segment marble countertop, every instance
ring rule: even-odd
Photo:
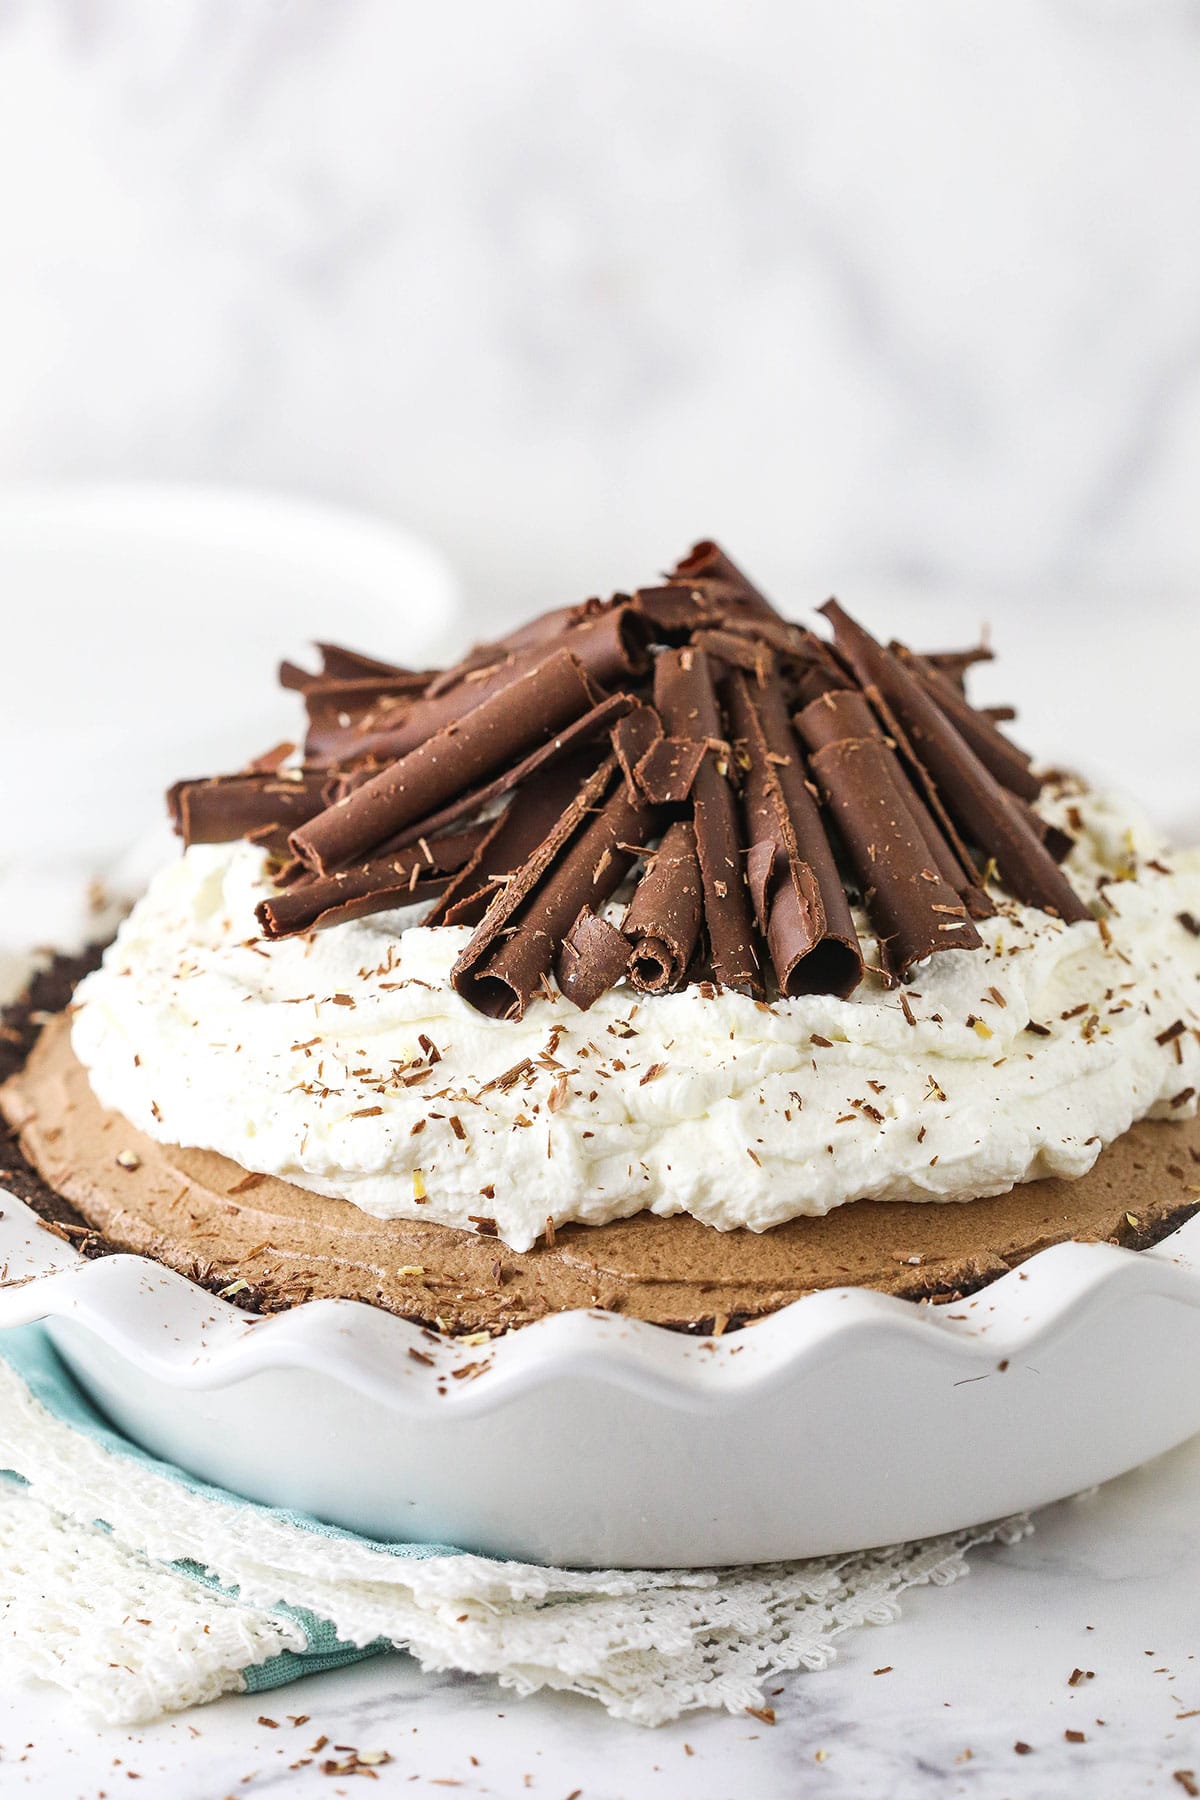
[[[52,1800],[114,1796],[134,1774],[143,1800],[211,1800],[218,1795],[356,1793],[349,1781],[323,1778],[317,1766],[338,1745],[389,1752],[376,1793],[543,1796],[545,1800],[736,1800],[811,1793],[827,1800],[922,1800],[931,1793],[994,1800],[1085,1794],[1091,1799],[1189,1792],[1175,1772],[1200,1770],[1200,1436],[1152,1465],[1038,1515],[1035,1535],[1016,1546],[975,1553],[969,1577],[946,1589],[914,1591],[898,1624],[852,1634],[832,1670],[787,1678],[774,1700],[777,1723],[705,1713],[653,1732],[614,1723],[592,1703],[566,1696],[517,1700],[487,1681],[423,1673],[405,1657],[386,1657],[263,1696],[232,1698],[141,1732],[91,1729],[78,1718],[64,1719],[61,1697],[47,1689],[0,1695],[0,1792]],[[293,1770],[320,1734],[330,1742],[313,1764]]]

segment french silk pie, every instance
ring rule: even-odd
[[[1041,771],[964,692],[968,670],[987,650],[923,654],[876,640],[833,601],[809,627],[785,619],[714,544],[702,543],[660,584],[544,614],[443,670],[410,670],[322,644],[320,672],[282,667],[308,714],[303,748],[282,744],[236,773],[179,782],[168,798],[184,853],[161,871],[90,970],[60,959],[7,1018],[0,1104],[13,1131],[4,1180],[87,1249],[143,1252],[258,1311],[328,1296],[365,1300],[445,1331],[499,1333],[561,1309],[603,1307],[672,1327],[720,1333],[821,1287],[858,1284],[930,1301],[969,1292],[1056,1240],[1154,1243],[1200,1205],[1200,853],[1171,851],[1130,810],[1065,774]]]

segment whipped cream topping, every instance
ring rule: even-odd
[[[1043,1176],[1078,1177],[1138,1118],[1191,1114],[1200,1075],[1200,851],[1173,852],[1126,806],[1063,782],[1046,789],[1038,810],[1077,837],[1067,872],[1104,921],[1070,925],[1001,897],[997,917],[980,923],[985,948],[932,957],[903,989],[869,977],[848,1001],[821,995],[767,1005],[703,985],[656,998],[615,987],[586,1013],[561,995],[534,1000],[521,1022],[487,1019],[458,998],[449,977],[469,930],[422,927],[417,907],[270,944],[253,934],[255,902],[270,892],[262,853],[246,843],[194,847],[155,876],[96,972],[80,987],[72,1040],[99,1100],[160,1141],[207,1149],[384,1218],[415,1217],[493,1235],[526,1250],[551,1224],[686,1212],[716,1227],[762,1230],[797,1215],[820,1215],[855,1198],[965,1200]],[[868,963],[878,960],[864,918],[858,919]]]

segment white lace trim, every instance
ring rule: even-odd
[[[107,1449],[49,1415],[12,1370],[0,1364],[0,1465],[19,1472],[29,1484],[0,1487],[0,1667],[10,1676],[33,1674],[57,1683],[106,1723],[135,1724],[245,1686],[242,1671],[308,1645],[301,1627],[278,1606],[302,1608],[331,1623],[342,1640],[362,1646],[384,1638],[429,1668],[489,1675],[522,1695],[552,1687],[595,1698],[616,1717],[650,1726],[701,1708],[761,1706],[766,1682],[785,1671],[828,1667],[840,1633],[897,1618],[901,1592],[926,1582],[944,1586],[966,1572],[965,1553],[980,1542],[1014,1542],[1032,1529],[1023,1517],[921,1543],[843,1557],[721,1571],[579,1572],[463,1556],[406,1559],[352,1541],[322,1537],[253,1508],[218,1503]],[[230,1600],[165,1564],[194,1561],[239,1595]]]

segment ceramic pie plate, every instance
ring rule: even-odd
[[[2,1194],[0,1328],[42,1320],[78,1383],[127,1436],[194,1473],[254,1499],[290,1506],[380,1539],[453,1543],[484,1553],[573,1566],[706,1566],[823,1555],[935,1534],[1040,1506],[1115,1476],[1200,1431],[1200,1215],[1148,1251],[1069,1243],[1049,1248],[963,1302],[935,1308],[852,1287],[811,1294],[746,1330],[700,1339],[597,1311],[557,1314],[483,1346],[436,1336],[362,1302],[322,1300],[256,1319],[149,1259],[123,1254],[87,1262],[20,1202]]]
[[[960,1304],[934,1309],[855,1288],[815,1293],[742,1332],[701,1340],[597,1312],[558,1314],[485,1346],[438,1338],[361,1302],[319,1301],[258,1320],[148,1259],[123,1254],[88,1263],[0,1188],[0,1328],[42,1319],[78,1382],[133,1440],[230,1489],[387,1539],[451,1542],[480,1551],[570,1565],[701,1566],[832,1553],[944,1531],[1045,1503],[1118,1474],[1200,1430],[1200,1217],[1150,1251],[1059,1244]],[[268,497],[154,488],[21,492],[0,497],[0,562],[8,591],[26,595],[20,621],[31,667],[47,643],[76,657],[76,714],[93,778],[80,789],[77,756],[53,719],[55,760],[43,761],[43,708],[5,722],[4,744],[61,775],[57,790],[14,826],[13,842],[54,848],[66,832],[85,849],[97,830],[124,837],[180,768],[213,764],[213,732],[244,733],[243,705],[262,736],[261,691],[279,645],[322,627],[384,649],[390,627],[418,657],[455,610],[452,576],[435,554],[388,528]],[[84,677],[110,649],[114,606],[140,645],[135,692],[142,733],[112,732],[107,688]],[[158,625],[165,593],[179,616],[205,619],[183,659]],[[224,646],[254,629],[234,693]],[[204,740],[191,749],[173,736],[178,718],[203,717]]]

